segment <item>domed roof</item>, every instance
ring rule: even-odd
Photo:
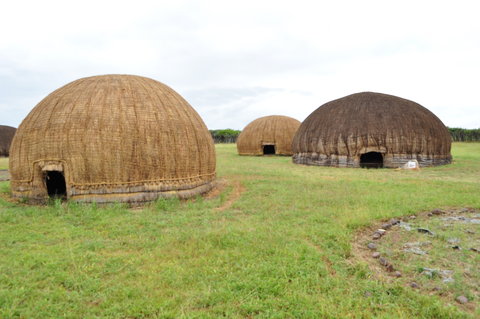
[[[306,163],[301,158],[316,157],[311,164],[317,160],[317,165],[326,165],[355,166],[355,158],[366,152],[375,151],[398,159],[417,158],[426,165],[444,164],[450,161],[451,138],[449,132],[440,119],[427,109],[412,101],[391,95],[369,92],[364,92],[347,96],[327,103],[321,106],[309,115],[302,124],[296,134],[293,143],[294,161],[298,163]],[[338,160],[338,156],[345,156],[346,165],[341,165],[342,159]],[[323,156],[328,158],[319,159]]]
[[[281,155],[292,155],[291,144],[294,135],[301,123],[297,120],[290,117],[278,115],[272,115],[259,118],[249,123],[237,138],[237,150],[240,155],[260,155],[264,154],[264,147],[267,146],[274,148],[274,154]]]
[[[9,156],[9,150],[11,142],[15,134],[16,130],[16,128],[10,126],[0,125],[0,156]]]
[[[41,197],[46,195],[42,174],[50,169],[62,170],[67,184],[67,197],[83,200],[108,201],[145,201],[172,192],[176,195],[186,197],[205,191],[215,175],[215,153],[212,139],[203,121],[191,106],[176,92],[160,82],[144,77],[129,75],[104,75],[79,79],[56,90],[41,101],[28,115],[19,127],[11,148],[10,167],[13,194],[17,196]],[[118,194],[118,196],[107,196],[102,194]]]

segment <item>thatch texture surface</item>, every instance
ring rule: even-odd
[[[215,153],[213,141],[203,121],[193,108],[176,92],[160,82],[144,77],[129,75],[105,75],[79,79],[56,90],[40,102],[22,122],[12,143],[10,158],[11,185],[13,195],[40,199],[46,196],[44,172],[50,170],[63,171],[67,186],[67,197],[84,201],[143,201],[176,194],[181,197],[188,197],[207,191],[215,177]]]
[[[15,134],[16,130],[15,128],[10,126],[0,125],[0,156],[4,157],[8,157],[9,155],[9,150],[11,142]]]
[[[273,115],[256,119],[247,125],[237,138],[237,150],[240,155],[263,155],[263,145],[275,145],[275,155],[292,155],[292,151],[291,146],[293,137],[301,123],[297,120],[290,117],[278,115]]]
[[[368,92],[350,95],[327,103],[318,108],[302,123],[293,140],[293,161],[300,164],[351,167],[358,167],[360,155],[369,152],[378,152],[384,155],[384,167],[397,167],[401,166],[411,159],[415,159],[423,166],[439,165],[451,163],[451,137],[448,130],[437,116],[422,106],[409,100],[390,95]]]

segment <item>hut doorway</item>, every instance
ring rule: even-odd
[[[365,168],[383,168],[383,156],[381,153],[377,152],[369,152],[367,153],[361,154],[360,159],[360,167]]]
[[[274,144],[271,144],[267,145],[263,145],[263,154],[266,155],[275,155],[276,153],[275,146]]]
[[[65,178],[63,172],[59,171],[45,171],[45,184],[47,189],[48,195],[51,198],[59,197],[62,198],[66,198],[66,185]]]

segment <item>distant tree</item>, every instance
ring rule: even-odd
[[[467,142],[473,142],[480,141],[480,128],[478,129],[474,129],[454,128],[448,128],[452,137],[453,142],[454,141]]]
[[[210,132],[215,143],[236,143],[236,140],[241,131],[237,130],[229,129],[220,129],[218,130],[210,130]]]

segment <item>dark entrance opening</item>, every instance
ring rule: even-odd
[[[383,156],[381,153],[377,152],[367,152],[369,153],[365,153],[360,156],[360,167],[365,168],[382,168],[383,166]]]
[[[275,153],[275,145],[263,145],[263,154],[266,155],[274,155]]]
[[[47,189],[48,195],[52,198],[56,197],[65,198],[66,196],[66,184],[63,172],[57,171],[46,171],[45,178],[45,182]]]

